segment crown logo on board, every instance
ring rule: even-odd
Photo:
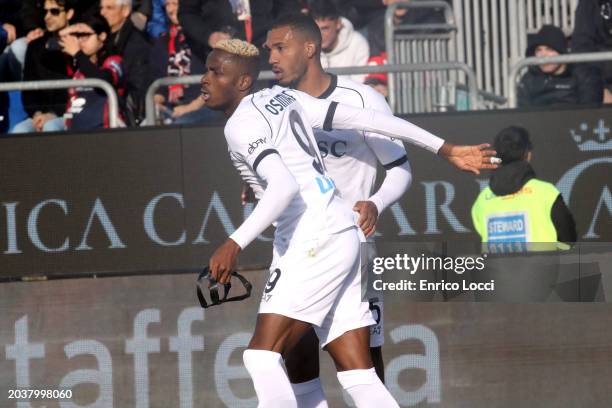
[[[570,129],[570,133],[579,150],[584,152],[589,151],[595,151],[612,150],[612,138],[610,138],[611,129],[608,127],[603,119],[599,119],[594,127],[590,129],[587,122],[580,123],[578,130]]]

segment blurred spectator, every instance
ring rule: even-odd
[[[235,26],[235,20],[229,0],[182,0],[178,13],[178,17],[180,24],[183,29],[188,42],[191,46],[192,52],[204,62],[211,49],[211,44],[215,43],[219,40],[227,37],[228,26]]]
[[[265,70],[271,69],[268,63],[269,52],[263,45],[266,40],[267,32],[275,21],[283,15],[293,14],[307,11],[306,0],[229,0],[233,11],[237,21],[237,30],[234,36],[242,38],[258,47],[260,54],[260,69]]]
[[[106,45],[112,31],[106,20],[101,15],[93,14],[86,17],[79,23],[69,26],[60,32],[60,44],[64,52],[74,58],[75,71],[72,79],[97,78],[109,82],[117,91],[120,99],[125,93],[124,85],[124,70],[122,66],[122,58],[118,55],[110,54]],[[90,129],[108,127],[109,123],[107,96],[102,90],[89,88],[71,88],[69,104],[65,114],[67,129]]]
[[[387,73],[370,73],[365,78],[364,83],[368,85],[384,96],[386,99],[389,96],[387,80]],[[387,63],[386,57],[386,53],[384,52],[379,56],[370,57],[368,61],[368,66],[381,66]]]
[[[135,28],[144,33],[148,22],[152,17],[153,7],[152,0],[132,0],[132,12],[130,18],[135,27]]]
[[[11,59],[9,52],[4,52],[6,47],[13,43],[19,36],[22,32],[20,14],[21,3],[17,0],[0,0],[0,82],[6,81],[19,80],[20,76],[15,76],[11,74]],[[17,70],[21,70],[19,66]]]
[[[250,11],[252,22],[252,38],[250,39],[245,34],[245,38],[261,49],[266,40],[267,32],[274,21],[283,15],[297,13],[302,9],[302,5],[300,1],[296,0],[250,0]],[[233,3],[236,1],[229,0]]]
[[[150,38],[155,39],[159,37],[162,33],[167,32],[168,28],[168,20],[166,15],[165,6],[165,0],[152,0],[152,14],[150,19],[147,24],[146,31]]]
[[[612,0],[580,0],[576,9],[574,31],[572,37],[572,52],[579,53],[606,51],[612,51]],[[612,103],[612,60],[602,63],[576,64],[576,71],[580,83],[586,85],[586,90],[591,92],[585,93],[585,102],[600,103]]]
[[[395,25],[404,24],[424,24],[445,23],[444,9],[431,7],[423,8],[403,8],[399,7],[395,11],[393,20]],[[371,55],[379,55],[385,51],[384,22],[385,12],[374,15],[369,21],[371,21],[367,26],[370,49]],[[397,3],[407,3],[407,0],[382,0],[385,8]],[[419,3],[425,3],[429,0],[420,0]],[[451,6],[451,0],[444,0]]]
[[[364,66],[367,64],[369,56],[369,47],[366,39],[359,33],[354,30],[352,24],[348,19],[341,17],[333,3],[327,0],[314,0],[309,3],[309,12],[321,30],[322,42],[321,63],[324,68],[335,67]],[[365,75],[351,75],[346,77],[361,83],[365,80]]]
[[[350,20],[354,28],[358,30],[368,26],[374,19],[384,17],[386,6],[385,0],[332,0],[340,14]]]
[[[67,26],[74,13],[71,3],[67,0],[46,0],[43,7],[44,13],[45,32],[39,37],[31,41],[27,48],[23,77],[24,81],[70,79],[70,66],[71,62],[69,57],[62,53],[58,33]],[[29,118],[19,123],[12,129],[12,133],[43,132],[65,130],[62,117],[68,99],[66,90],[62,89],[54,90],[28,91],[21,92],[24,106]]]
[[[150,81],[150,76],[148,58],[150,51],[150,45],[142,33],[135,28],[130,18],[132,5],[131,0],[100,0],[100,13],[107,21],[111,29],[110,44],[112,53],[122,56],[125,72],[125,77],[127,92],[128,123],[132,125],[137,124],[144,118],[144,100]]]
[[[154,79],[170,76],[178,77],[205,73],[204,63],[196,56],[192,54],[190,46],[186,39],[178,20],[179,0],[166,0],[165,8],[170,25],[168,33],[163,33],[157,40],[152,48],[150,58]],[[223,118],[218,113],[203,107],[204,102],[200,97],[200,85],[176,85],[162,88],[158,88],[155,98],[157,108],[166,123],[186,124],[191,123],[204,123],[215,118]]]
[[[17,0],[0,0],[0,52],[1,54],[5,47],[17,39],[22,33],[22,27],[20,15],[21,2]]]
[[[521,107],[577,104],[582,102],[579,92],[579,83],[572,66],[564,64],[545,64],[538,66],[531,66],[521,79],[518,89],[518,105]],[[544,25],[534,37],[530,38],[530,44],[526,51],[526,56],[549,57],[567,53],[567,43],[564,33],[560,28],[550,25]]]
[[[16,81],[21,79],[21,67],[18,61],[10,51],[4,52],[6,47],[13,43],[22,33],[22,27],[20,15],[21,1],[17,0],[0,0],[0,82]],[[9,129],[10,99],[8,93],[0,92],[0,133],[4,133]]]
[[[498,157],[502,159],[502,166],[492,171],[489,185],[479,195],[472,208],[472,217],[473,223],[483,242],[496,243],[513,243],[517,242],[528,243],[553,243],[557,242],[572,243],[577,239],[575,222],[560,193],[553,184],[539,180],[530,164],[532,156],[532,146],[528,132],[524,128],[512,126],[501,131],[495,138],[493,145]]]
[[[23,67],[25,60],[25,55],[28,44],[40,37],[44,34],[45,18],[42,8],[44,1],[38,0],[23,0],[21,10],[21,21],[23,25],[23,34],[26,37],[21,37],[12,44],[11,49],[12,54],[16,57],[21,67]],[[83,14],[94,11],[97,8],[98,2],[89,0],[70,0],[71,7],[74,11],[74,19],[78,19]]]

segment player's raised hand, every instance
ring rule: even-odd
[[[238,255],[241,250],[240,246],[234,241],[228,238],[214,253],[209,262],[209,269],[211,274],[214,279],[221,283],[229,283],[231,276],[231,272],[235,270]]]
[[[368,237],[375,233],[378,215],[378,210],[375,204],[371,201],[359,201],[354,205],[353,210],[359,213],[358,225],[362,230],[365,236]]]
[[[490,148],[491,144],[469,145],[455,145],[448,143],[444,143],[438,153],[441,156],[445,157],[448,161],[461,170],[471,172],[478,175],[482,169],[494,169],[498,167],[502,160],[496,157],[496,152]]]

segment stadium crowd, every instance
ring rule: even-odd
[[[116,90],[120,100],[120,120],[125,127],[143,125],[145,92],[155,79],[170,76],[198,75],[204,73],[204,62],[213,44],[222,39],[243,38],[259,47],[263,55],[262,64],[267,64],[266,50],[261,49],[268,29],[279,16],[300,11],[312,15],[322,32],[322,63],[324,67],[383,65],[386,61],[384,34],[384,16],[387,6],[404,0],[183,0],[0,0],[0,82],[95,78],[107,80]],[[0,93],[0,133],[44,132],[71,129],[88,129],[108,126],[108,108],[105,95],[99,90],[73,89]],[[530,68],[519,83],[519,106],[612,103],[612,94],[608,89],[610,69],[604,64],[582,64],[575,66],[549,64]],[[570,44],[561,30],[552,26],[544,26],[530,41],[525,56],[551,56],[574,51],[581,52],[612,50],[612,0],[581,0],[576,11],[575,31]],[[203,106],[197,85],[172,85],[157,90],[155,101],[160,123],[205,123],[220,117]],[[413,24],[444,22],[442,11],[434,8],[408,10],[396,9],[395,22]],[[351,79],[367,83],[387,97],[387,78],[385,74],[353,75]]]

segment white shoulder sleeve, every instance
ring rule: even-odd
[[[256,170],[259,177],[266,181],[267,185],[262,197],[253,211],[249,216],[230,237],[233,240],[243,249],[277,219],[287,207],[293,198],[299,192],[299,187],[295,179],[285,165],[281,158],[278,154],[269,154],[260,160]]]
[[[263,116],[249,115],[241,115],[230,118],[224,129],[225,136],[231,154],[241,157],[255,171],[257,171],[258,164],[264,157],[272,153],[278,153],[276,148],[271,142],[271,129]]]

